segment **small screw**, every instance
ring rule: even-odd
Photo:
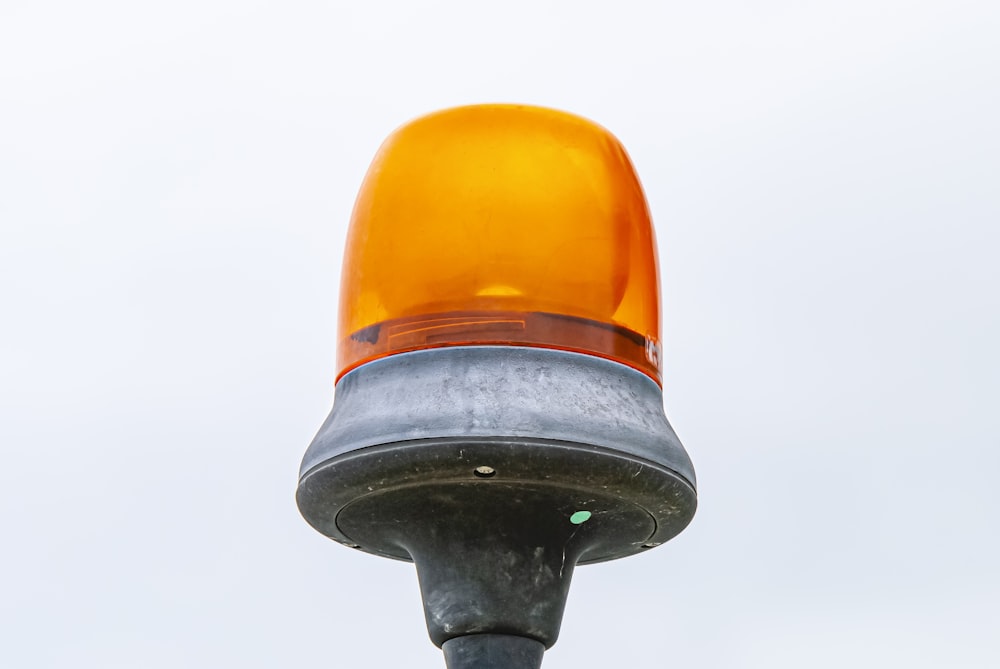
[[[489,466],[477,466],[474,471],[474,475],[481,478],[488,478],[494,476],[496,473],[495,469]]]

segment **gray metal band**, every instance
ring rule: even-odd
[[[333,409],[304,456],[299,476],[330,460],[367,447],[433,439],[501,439],[569,442],[607,449],[657,464],[678,474],[694,488],[696,480],[693,466],[664,413],[661,389],[651,378],[625,365],[594,356],[540,348],[497,346],[469,346],[423,350],[386,357],[363,365],[346,374],[337,385]]]

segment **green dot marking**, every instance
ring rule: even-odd
[[[576,525],[579,525],[585,522],[591,518],[592,514],[590,511],[583,510],[577,511],[570,516],[570,522]]]

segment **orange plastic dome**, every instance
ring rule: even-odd
[[[612,359],[640,370],[660,383],[658,274],[654,235],[644,194],[624,148],[610,132],[585,119],[555,110],[515,105],[480,105],[445,110],[414,120],[395,131],[379,149],[361,187],[352,216],[343,267],[339,321],[338,378],[355,367],[384,356],[426,348],[469,345],[518,345],[568,350]]]

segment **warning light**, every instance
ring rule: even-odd
[[[482,105],[451,109],[419,118],[397,129],[380,147],[360,190],[351,221],[343,267],[339,321],[338,376],[366,362],[392,354],[428,348],[468,345],[510,345],[563,349],[607,358],[629,365],[660,382],[658,273],[653,232],[644,193],[624,148],[606,129],[577,116],[548,109],[511,105]]]
[[[411,121],[392,134],[378,152],[363,183],[352,216],[342,274],[335,404],[303,457],[296,500],[304,519],[327,537],[360,551],[415,563],[429,636],[443,651],[448,669],[539,669],[544,651],[556,642],[574,567],[626,557],[666,543],[689,524],[697,507],[694,467],[664,413],[659,340],[659,290],[653,229],[642,190],[625,150],[611,134],[592,122],[563,112],[517,105],[483,105],[446,110]]]

